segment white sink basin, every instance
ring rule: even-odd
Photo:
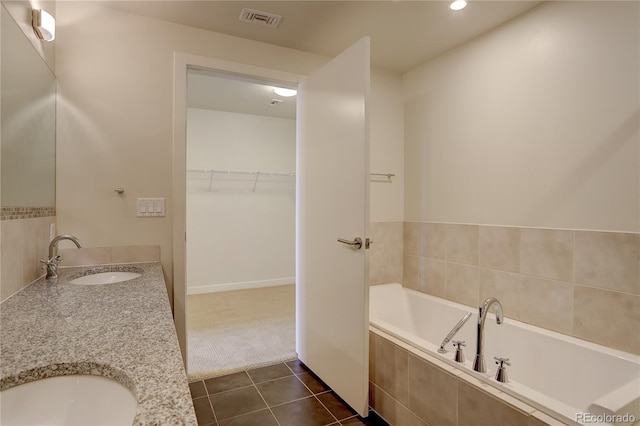
[[[0,392],[0,425],[49,425],[53,426],[64,425],[132,425],[136,413],[137,402],[130,390],[114,380],[102,376],[86,375],[73,375],[48,378],[26,383]]]
[[[86,285],[95,285],[116,283],[130,280],[141,276],[141,273],[133,272],[113,271],[111,272],[100,272],[82,276],[74,279],[70,281],[71,284]]]

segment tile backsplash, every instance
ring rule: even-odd
[[[0,302],[4,300],[22,288],[44,275],[40,259],[47,258],[49,241],[49,226],[56,221],[55,216],[38,217],[36,213],[34,217],[21,214],[18,218],[6,218],[0,222],[1,229],[0,266]]]

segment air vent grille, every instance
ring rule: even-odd
[[[272,27],[274,28],[278,26],[280,21],[282,17],[278,15],[247,8],[243,8],[239,17],[240,21],[253,23],[266,26]]]

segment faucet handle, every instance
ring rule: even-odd
[[[510,361],[509,363],[509,358],[502,358],[495,356],[494,355],[494,360],[496,360],[496,364],[500,365],[499,366],[499,368],[504,368],[504,365],[511,366]]]
[[[466,346],[466,345],[465,341],[455,340],[456,341],[452,341],[453,346],[456,347],[456,351],[454,360],[457,362],[462,363],[465,361],[464,354],[462,347]]]
[[[496,364],[499,364],[499,367],[496,373],[495,379],[499,382],[504,383],[508,383],[509,381],[507,373],[507,370],[505,366],[506,365],[510,366],[511,364],[507,361],[509,361],[509,358],[502,358],[495,356],[494,355],[494,360],[496,360]]]
[[[55,256],[50,259],[40,259],[40,262],[44,264],[41,269],[45,269],[48,267],[53,266],[57,266],[62,260],[61,255],[56,255],[58,256]]]

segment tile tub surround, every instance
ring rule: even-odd
[[[372,222],[370,225],[370,237],[372,241],[371,247],[369,251],[369,277],[370,285],[386,284],[392,282],[402,282],[403,274],[403,222]]]
[[[381,331],[370,331],[370,406],[392,426],[489,426],[498,425],[521,426],[559,426],[564,424],[526,404],[438,360],[411,347]]]
[[[74,285],[67,282],[91,268],[66,268],[60,270],[60,278],[56,284],[40,279],[0,304],[0,390],[33,380],[63,374],[102,374],[116,379],[133,391],[139,404],[134,425],[193,425],[197,424],[169,305],[161,265],[157,263],[142,263],[134,265],[145,271],[141,277],[120,283],[90,286]]]
[[[403,286],[477,308],[486,297],[495,296],[501,301],[506,316],[520,321],[631,353],[640,354],[640,257],[640,234],[632,233],[509,227],[481,225],[425,222],[404,222],[404,251]]]

